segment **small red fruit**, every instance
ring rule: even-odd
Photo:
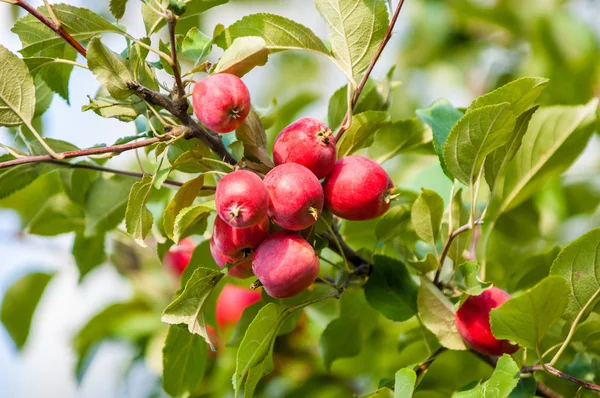
[[[290,230],[301,230],[313,225],[321,214],[324,200],[323,190],[315,175],[305,167],[294,163],[285,163],[274,168],[265,176],[264,181],[269,197],[269,208],[268,213],[276,224]]]
[[[256,249],[269,234],[270,230],[270,225],[268,217],[266,216],[256,225],[246,228],[236,228],[232,227],[226,223],[220,218],[216,217],[214,224],[214,229],[213,238],[216,246],[223,254],[231,256],[235,256],[243,251]]]
[[[192,95],[194,112],[201,123],[209,129],[218,133],[226,133],[234,130],[241,125],[249,113],[251,105],[250,96],[248,89],[241,79],[232,74],[221,73],[212,75],[198,82],[194,87]]]
[[[325,178],[331,171],[336,160],[336,152],[335,139],[332,135],[332,130],[327,127],[323,122],[315,118],[304,117],[291,124],[279,133],[275,142],[273,150],[273,157],[276,165],[287,163],[296,163],[304,166],[314,173],[318,179]]]
[[[212,256],[219,268],[223,268],[227,263],[236,265],[230,268],[228,272],[229,276],[240,279],[246,279],[253,275],[252,266],[252,256],[250,255],[246,256],[244,253],[240,252],[234,256],[230,256],[225,254],[219,250],[214,241],[214,239],[210,239],[210,249]]]
[[[228,174],[221,179],[217,185],[215,195],[215,199],[217,211],[221,219],[231,226],[237,228],[246,228],[257,224],[263,220],[267,214],[269,203],[268,193],[262,180],[255,174],[246,170],[239,170]]]
[[[186,238],[181,240],[179,244],[171,247],[167,252],[164,257],[164,263],[171,269],[179,276],[182,274],[185,269],[189,264],[192,257],[193,252],[196,246],[193,240],[189,238]]]
[[[249,306],[261,300],[261,294],[257,291],[252,291],[244,288],[229,284],[226,284],[223,288],[216,302],[216,319],[220,328],[224,328],[235,325],[240,318],[244,310]]]
[[[312,246],[297,233],[290,231],[283,230],[273,234],[264,241],[255,252],[252,264],[252,269],[262,284],[265,290],[273,298],[285,298],[294,296],[300,293],[310,286],[316,279],[319,273],[319,260]]]
[[[382,167],[373,160],[360,156],[347,156],[336,162],[332,171],[326,178],[323,185],[326,206],[337,216],[349,220],[369,220],[379,217],[389,209],[390,205],[388,192],[393,186],[391,179]]]
[[[510,298],[510,295],[501,289],[492,287],[478,296],[470,296],[463,304],[455,314],[455,321],[459,332],[465,342],[473,349],[483,354],[500,356],[505,353],[512,354],[520,348],[506,340],[499,340],[494,337],[491,331],[490,322],[490,313],[492,309],[499,307]]]

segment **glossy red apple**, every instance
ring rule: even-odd
[[[226,133],[234,130],[241,125],[249,113],[251,106],[250,95],[246,86],[240,78],[232,74],[222,73],[217,74],[213,74],[195,84],[192,95],[194,112],[200,122],[209,129],[218,133]]]
[[[228,263],[234,265],[228,270],[228,275],[240,279],[245,279],[253,275],[252,266],[252,254],[248,255],[242,252],[238,252],[236,255],[232,256],[227,255],[220,251],[216,245],[214,239],[211,238],[210,243],[210,249],[212,256],[219,268],[223,268]]]
[[[178,275],[181,275],[186,268],[189,264],[192,257],[193,252],[196,246],[193,240],[189,238],[186,238],[181,240],[179,244],[171,247],[167,252],[164,257],[164,263],[172,270]]]
[[[282,230],[271,235],[256,250],[252,263],[252,269],[262,284],[264,289],[273,298],[285,298],[294,296],[300,293],[310,286],[316,279],[319,273],[319,260],[312,246],[296,232]]]
[[[492,309],[499,307],[510,298],[510,295],[501,289],[492,287],[478,296],[470,296],[463,304],[455,314],[455,321],[459,332],[463,339],[470,347],[479,352],[488,355],[494,355],[499,356],[505,353],[512,354],[520,348],[506,340],[499,340],[494,337],[491,331],[490,322],[490,313]]]
[[[259,291],[254,291],[233,285],[227,283],[221,291],[216,304],[216,316],[217,322],[220,328],[224,328],[235,325],[240,318],[244,310],[249,306],[261,300],[261,295]]]
[[[287,163],[296,163],[306,167],[319,179],[325,178],[332,171],[336,158],[336,151],[335,140],[332,130],[328,128],[325,124],[316,118],[304,117],[291,124],[279,133],[274,144],[273,153],[274,161],[276,165]]]
[[[393,186],[391,179],[383,168],[376,162],[368,158],[360,156],[347,156],[336,162],[331,172],[326,178],[323,185],[326,206],[337,216],[349,220],[368,220],[376,218],[385,213],[390,208],[389,191]]]
[[[269,218],[265,216],[262,221],[255,225],[247,228],[233,228],[218,217],[215,217],[213,237],[216,247],[224,254],[230,256],[236,256],[242,251],[247,252],[256,249],[269,234],[270,230]]]
[[[314,224],[320,215],[322,210],[324,201],[323,190],[315,175],[305,167],[294,163],[285,163],[274,168],[265,176],[264,181],[269,197],[269,208],[268,213],[274,222],[286,229],[293,230],[302,230]]]
[[[218,214],[221,219],[231,226],[237,228],[246,228],[255,225],[264,220],[268,210],[269,202],[268,194],[265,186],[262,180],[255,174],[246,170],[239,170],[228,174],[221,179],[217,185],[215,195],[215,201]]]

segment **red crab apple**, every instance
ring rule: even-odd
[[[326,178],[323,185],[326,206],[336,215],[346,220],[369,220],[379,217],[389,209],[389,190],[394,187],[391,179],[383,168],[376,162],[368,158],[360,156],[347,156],[336,162],[331,173]]]
[[[268,213],[274,222],[286,229],[293,230],[302,230],[314,224],[320,215],[322,210],[324,201],[323,190],[315,175],[305,167],[294,163],[285,163],[274,168],[265,176],[264,181],[269,197],[269,208]]]
[[[274,144],[273,153],[274,161],[276,165],[287,163],[296,163],[304,166],[314,173],[318,179],[325,178],[331,171],[336,160],[336,154],[335,139],[332,135],[332,130],[328,128],[325,124],[316,118],[305,117],[296,121],[288,126],[280,132]]]
[[[164,259],[164,263],[172,270],[178,275],[181,275],[185,269],[189,264],[192,257],[193,252],[196,246],[193,240],[189,238],[186,238],[181,240],[179,244],[171,247],[165,255]]]
[[[220,328],[223,328],[235,325],[240,318],[244,310],[249,306],[261,300],[261,294],[257,291],[252,291],[244,288],[229,284],[226,284],[221,291],[216,303],[216,319]]]
[[[236,228],[232,227],[226,223],[219,217],[215,217],[213,238],[216,246],[222,253],[231,256],[236,256],[239,252],[256,249],[269,234],[270,230],[270,225],[268,217],[266,216],[256,225],[246,228]]]
[[[285,298],[294,296],[300,293],[310,286],[317,278],[319,271],[319,260],[312,246],[296,232],[283,230],[270,235],[256,250],[252,263],[252,269],[262,284],[265,290],[273,298]]]
[[[194,87],[192,95],[194,112],[201,123],[209,129],[218,133],[226,133],[234,130],[241,125],[248,114],[250,110],[251,104],[249,91],[241,79],[232,74],[221,73],[212,75],[198,82]]]
[[[479,352],[488,355],[494,355],[499,356],[505,353],[511,354],[517,351],[519,347],[510,343],[508,340],[499,340],[494,337],[491,331],[490,322],[490,314],[491,310],[500,306],[511,297],[510,295],[501,289],[493,287],[476,296],[470,296],[463,304],[455,314],[455,321],[459,332],[463,339],[470,347]]]
[[[246,170],[239,170],[228,174],[221,179],[217,185],[215,195],[216,206],[219,217],[229,225],[236,228],[246,228],[257,224],[263,220],[267,214],[269,203],[268,193],[262,180],[255,174]]]
[[[210,249],[212,256],[219,268],[223,268],[227,263],[236,265],[230,268],[228,272],[229,276],[240,279],[245,279],[253,275],[252,266],[252,256],[250,255],[246,256],[242,251],[233,256],[227,255],[220,251],[216,245],[214,239],[211,238],[210,243]]]

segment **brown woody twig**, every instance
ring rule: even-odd
[[[366,83],[375,65],[379,59],[385,47],[391,38],[392,32],[404,3],[404,0],[400,0],[391,19],[386,32],[373,58],[367,68],[353,95],[351,102],[351,107],[354,108]],[[336,141],[340,139],[346,130],[349,116],[349,112],[347,112],[336,135]]]

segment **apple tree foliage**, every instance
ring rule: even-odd
[[[213,32],[201,31],[202,14],[228,0],[143,0],[140,6],[146,37],[134,37],[120,21],[131,6],[127,0],[112,0],[94,10],[57,3],[35,9],[22,0],[2,0],[27,11],[11,28],[23,45],[18,55],[0,45],[0,124],[8,128],[12,142],[1,143],[0,206],[18,212],[25,233],[44,236],[74,235],[72,253],[82,279],[93,279],[94,269],[109,262],[134,286],[132,299],[105,307],[77,332],[72,343],[78,358],[74,371],[80,381],[99,346],[105,339],[127,340],[160,376],[160,389],[172,396],[305,396],[476,397],[590,396],[600,380],[600,253],[598,156],[577,180],[565,175],[598,133],[598,63],[599,45],[591,33],[568,14],[536,10],[529,4],[407,0],[406,18],[412,33],[393,25],[397,1],[314,0],[328,36],[322,37],[287,17],[257,11],[227,26],[218,23]],[[348,250],[349,271],[338,251],[325,237],[325,223],[318,223],[312,243],[321,257],[321,282],[296,297],[277,301],[263,293],[262,300],[246,309],[233,331],[214,337],[216,299],[225,282],[249,285],[254,281],[232,281],[214,264],[207,245],[215,212],[213,197],[218,172],[230,172],[232,163],[264,173],[274,166],[269,155],[275,135],[308,107],[330,94],[328,106],[317,110],[332,129],[346,130],[337,143],[338,157],[361,153],[385,166],[402,193],[387,213],[373,221],[355,222],[329,218]],[[241,76],[270,62],[276,71],[253,98],[265,97],[237,131],[219,138],[194,121],[188,96],[195,81],[210,73],[227,72]],[[44,137],[42,116],[53,100],[70,101],[69,81],[75,67],[94,75],[101,86],[81,111],[135,125],[136,134],[83,150],[64,140]],[[418,104],[413,88],[421,84],[416,69],[430,71],[444,65],[455,75],[477,63],[482,39],[493,32],[508,56],[504,74],[492,75],[464,109],[441,97],[431,104]],[[454,313],[467,296],[479,294],[494,284],[514,297],[490,314],[492,333],[522,346],[515,355],[496,358],[477,355],[465,345],[454,324]],[[25,346],[34,312],[54,274],[31,273],[14,282],[2,299],[1,320],[19,350]],[[189,235],[200,242],[177,287],[160,264],[167,249]],[[396,67],[380,78],[368,75],[391,34],[406,34]],[[349,83],[332,93],[319,92],[320,67],[330,63]],[[111,158],[140,147],[142,173],[135,162],[128,170],[113,170]],[[520,41],[530,46],[532,62],[518,61]],[[106,45],[105,35],[121,36],[117,45]]]

